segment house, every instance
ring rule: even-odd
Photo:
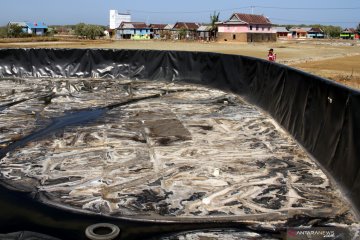
[[[247,14],[237,13],[233,13],[227,21],[223,22],[217,23],[218,29],[218,40],[223,41],[249,42],[275,41],[276,41],[276,31],[277,30],[273,29],[271,21],[266,17],[262,15]]]
[[[345,28],[340,34],[340,38],[343,39],[359,39],[359,33],[353,28]]]
[[[166,28],[167,24],[150,24],[149,26],[151,34],[150,37],[153,39],[159,39],[164,38],[166,30],[165,31],[165,26]]]
[[[173,32],[174,31],[173,29],[175,25],[176,24],[168,24],[164,27],[163,32],[163,37],[160,39],[164,40],[168,40],[172,38]]]
[[[322,29],[320,28],[310,28],[307,32],[307,38],[324,38],[324,33]]]
[[[123,39],[142,40],[146,40],[150,39],[150,36],[151,32],[149,27],[143,22],[122,22],[118,28],[117,27],[116,35],[116,39]]]
[[[34,23],[28,22],[26,23],[28,27],[28,32],[29,34],[40,35],[45,35],[46,31],[47,33],[48,27],[48,26],[43,23],[36,23],[36,22]]]
[[[163,28],[166,30],[172,30],[174,28],[175,24],[168,24]]]
[[[212,26],[208,25],[204,25],[200,26],[197,30],[198,36],[199,40],[203,40],[208,41],[210,40],[211,34]]]
[[[290,34],[289,33],[289,38],[299,39],[312,38],[324,38],[325,36],[325,35],[322,29],[317,27],[294,27],[289,30]]]
[[[298,39],[303,39],[307,38],[307,31],[311,29],[310,28],[306,29],[298,27],[294,27],[290,29],[289,30],[290,34],[291,32],[291,38]]]
[[[177,22],[172,29],[172,39],[179,40],[185,39],[189,40],[193,40],[197,39],[197,29],[198,29],[200,25],[196,23],[192,22]]]
[[[278,39],[287,39],[289,37],[289,33],[291,33],[284,27],[276,27],[275,30],[276,30],[276,34]]]
[[[8,25],[9,28],[12,25],[17,25],[22,27],[22,29],[23,33],[27,34],[38,35],[38,36],[45,35],[48,29],[48,27],[45,23],[41,23],[33,22],[35,23],[29,22],[9,22]]]

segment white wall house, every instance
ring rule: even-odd
[[[115,29],[119,27],[122,22],[131,22],[131,14],[127,13],[120,13],[116,10],[110,10],[110,21],[109,28],[111,29]]]

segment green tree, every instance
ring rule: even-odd
[[[10,24],[8,27],[8,35],[11,37],[19,37],[23,35],[24,35],[23,28],[23,27],[17,24]]]
[[[84,31],[86,24],[84,23],[80,23],[76,25],[75,25],[74,29],[75,35],[77,35],[79,37],[85,37],[85,31]]]
[[[89,39],[95,40],[97,37],[101,37],[104,36],[104,28],[100,26],[96,25],[87,24],[83,23],[78,23],[80,24],[75,25],[74,32],[75,30],[75,35]]]
[[[100,37],[104,36],[104,29],[102,27],[95,25],[86,25],[84,29],[85,35],[88,39],[90,39],[94,40],[98,37]]]
[[[322,28],[325,34],[328,38],[339,38],[340,34],[342,30],[343,29],[339,26],[336,26],[330,25],[328,26],[323,26]]]
[[[55,36],[53,35],[58,33],[56,29],[57,28],[52,27],[48,27],[48,29],[46,33],[47,36]]]
[[[0,26],[0,38],[6,38],[8,35],[8,30],[6,26],[2,26],[1,28]]]
[[[179,40],[185,39],[187,33],[187,29],[183,28],[181,28],[179,32]]]
[[[216,38],[217,34],[218,28],[216,24],[216,23],[220,21],[219,20],[220,12],[216,13],[214,10],[214,12],[211,16],[210,14],[211,31],[211,38],[214,39]]]

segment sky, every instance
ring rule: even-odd
[[[139,21],[149,23],[173,23],[181,21],[205,23],[209,22],[210,16],[214,11],[220,12],[220,20],[225,21],[235,12],[261,14],[270,18],[271,22],[275,24],[312,24],[335,25],[346,27],[356,27],[360,21],[360,0],[303,0],[299,1],[287,0],[193,0],[178,0],[176,1],[168,0],[62,0],[3,0],[0,10],[0,26],[6,25],[10,21],[20,21],[43,22],[49,25],[57,25],[76,24],[82,22],[90,24],[109,25],[109,10],[114,9],[120,12],[130,12],[132,16],[132,21]]]

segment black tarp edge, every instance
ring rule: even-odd
[[[331,81],[282,65],[250,57],[215,53],[143,50],[59,49],[1,49],[0,54],[0,78],[13,77],[55,77],[78,78],[101,78],[163,80],[177,82],[187,82],[206,85],[238,94],[267,112],[291,134],[331,175],[344,190],[346,195],[354,204],[358,211],[360,207],[360,140],[360,107],[360,92]]]

